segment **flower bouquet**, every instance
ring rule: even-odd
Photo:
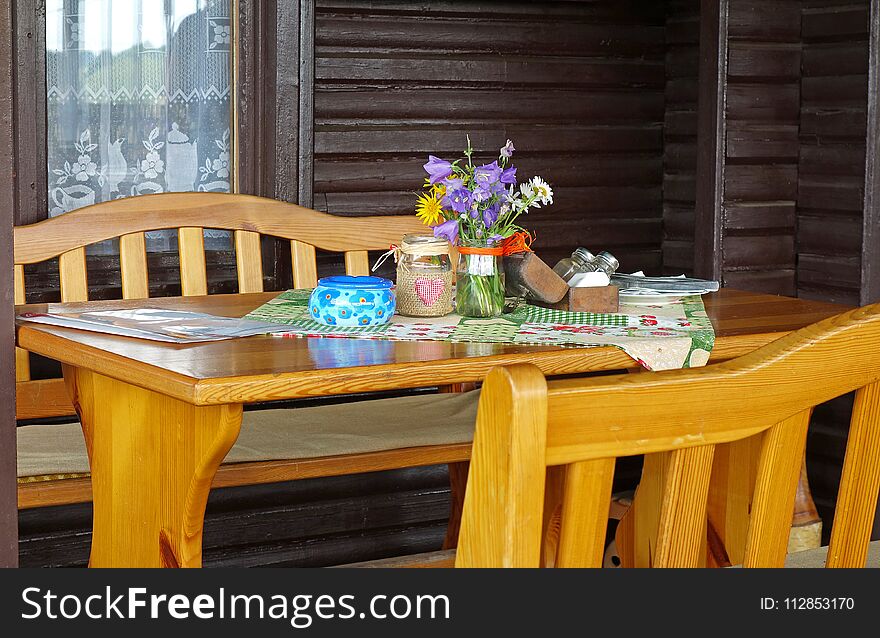
[[[504,303],[504,282],[501,258],[513,244],[522,244],[529,233],[516,224],[519,216],[530,209],[552,204],[553,193],[549,185],[539,177],[534,177],[517,187],[516,168],[508,165],[515,149],[510,139],[501,150],[498,159],[489,164],[476,166],[473,161],[473,151],[469,139],[464,159],[449,162],[431,155],[424,167],[428,175],[423,193],[419,197],[415,213],[423,223],[432,227],[435,236],[444,238],[458,247],[459,259],[457,270],[456,309],[459,314],[470,317],[493,317],[501,314]]]

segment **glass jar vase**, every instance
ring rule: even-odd
[[[453,273],[449,253],[449,245],[446,240],[429,235],[405,235],[399,248],[396,288],[398,314],[411,317],[437,317],[451,313],[453,309]]]
[[[505,286],[501,247],[489,247],[485,243],[473,245],[465,244],[459,246],[459,256],[456,274],[456,312],[464,317],[489,318],[501,315],[504,305]]]

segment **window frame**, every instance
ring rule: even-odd
[[[234,166],[232,191],[312,205],[312,190],[314,50],[314,0],[231,0],[233,21],[233,72],[232,125],[234,141]],[[48,200],[45,0],[16,0],[11,7],[13,93],[9,113],[12,119],[13,141],[13,217],[15,226],[36,223],[48,217]],[[264,243],[264,271],[271,287],[281,289],[290,285],[289,245],[268,238]],[[89,265],[103,274],[118,268],[118,257],[91,256]],[[58,289],[50,275],[39,273],[37,286],[46,290]],[[90,294],[97,298],[112,295],[107,284],[90,285]],[[220,256],[221,268],[228,269],[234,255]],[[223,284],[211,292],[230,291]],[[4,116],[4,105],[0,104],[0,117]]]

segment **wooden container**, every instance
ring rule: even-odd
[[[563,298],[555,303],[549,303],[533,302],[548,308],[576,312],[609,313],[616,313],[619,309],[619,288],[614,285],[599,287],[588,287],[570,288]]]
[[[567,293],[569,289],[566,282],[533,252],[511,254],[504,258],[504,263],[506,282],[506,291],[509,296],[517,296],[524,295],[529,302],[542,304],[559,302]]]

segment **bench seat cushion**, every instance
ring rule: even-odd
[[[785,567],[790,568],[824,568],[826,560],[828,547],[826,546],[821,547],[788,554],[786,558]],[[880,540],[870,542],[867,556],[866,567],[873,568],[880,568]]]
[[[437,394],[365,401],[316,407],[289,409],[264,409],[245,412],[239,438],[223,463],[305,459],[406,448],[471,442],[473,437],[479,391],[464,393]],[[17,428],[18,465],[17,469],[20,482],[87,475],[89,471],[87,455],[79,422],[60,425],[30,425]]]

